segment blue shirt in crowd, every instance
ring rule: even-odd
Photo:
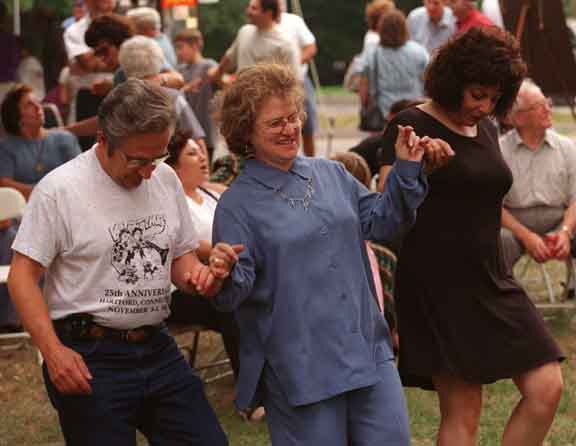
[[[248,160],[244,171],[221,197],[215,214],[213,242],[242,243],[245,248],[214,304],[221,309],[234,310],[241,332],[240,358],[241,364],[236,404],[242,409],[256,404],[259,379],[265,363],[274,371],[290,404],[295,406],[317,402],[347,391],[371,385],[379,381],[377,363],[393,359],[388,329],[377,305],[364,240],[376,240],[390,245],[398,242],[414,222],[416,210],[425,197],[426,185],[421,176],[421,163],[398,160],[390,174],[383,194],[371,193],[345,170],[341,164],[327,160],[298,157],[289,171],[283,171],[256,160]]]
[[[422,45],[431,53],[450,39],[454,35],[456,27],[455,19],[451,9],[444,6],[442,18],[436,23],[431,20],[426,8],[423,6],[413,9],[408,16],[407,21],[411,39]]]
[[[8,135],[0,141],[0,177],[8,177],[16,181],[27,184],[36,184],[50,171],[80,154],[81,150],[76,137],[67,131],[59,130],[52,130],[47,132],[45,138],[35,139],[29,139],[13,135]]]
[[[411,100],[421,98],[424,92],[423,83],[424,72],[429,61],[429,55],[426,49],[418,43],[410,40],[399,48],[384,47],[377,45],[368,48],[362,56],[363,73],[369,80],[369,94],[372,99],[376,98],[382,114],[386,117],[390,110],[391,105],[400,100]]]

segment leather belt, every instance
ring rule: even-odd
[[[58,332],[69,336],[70,338],[80,340],[87,340],[108,339],[122,342],[133,343],[141,343],[146,341],[156,334],[162,329],[163,325],[149,326],[143,326],[132,329],[123,330],[106,327],[93,322],[93,316],[88,314],[74,314],[63,319],[53,320],[53,325]]]

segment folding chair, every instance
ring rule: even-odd
[[[59,110],[55,104],[51,103],[42,103],[45,119],[44,127],[46,128],[63,127],[64,124]]]
[[[26,204],[24,197],[18,190],[12,188],[0,187],[0,220],[6,220],[21,217]],[[24,332],[0,334],[0,350],[13,350],[18,349],[25,345],[30,339],[29,333]],[[6,283],[9,271],[9,266],[4,265],[0,267],[0,283]]]
[[[526,277],[528,273],[530,265],[537,265],[540,275],[541,280],[544,284],[548,298],[549,303],[553,304],[557,303],[556,296],[550,274],[546,267],[546,263],[538,263],[529,256],[525,255],[524,265],[519,266],[519,273],[517,274],[517,278],[522,281],[530,280]],[[560,295],[560,301],[566,301],[569,297],[570,290],[573,286],[576,279],[576,273],[571,256],[564,261],[565,274],[563,282],[561,281],[563,289]]]
[[[230,361],[227,357],[223,347],[218,349],[205,361],[200,365],[196,364],[199,345],[200,335],[210,330],[202,325],[187,324],[171,322],[167,327],[171,335],[177,338],[177,342],[180,349],[185,355],[191,367],[197,371],[199,375],[206,384],[211,383],[232,375],[233,373],[230,366]],[[178,341],[178,338],[182,339],[181,335],[188,335],[193,335],[191,342]]]

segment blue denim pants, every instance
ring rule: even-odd
[[[174,340],[166,331],[162,331],[143,343],[133,344],[109,340],[74,340],[61,336],[63,343],[82,355],[93,377],[91,395],[66,395],[59,392],[50,381],[45,364],[43,370],[46,387],[51,401],[58,412],[61,426],[67,446],[136,446],[136,429],[142,432],[151,446],[224,446],[228,443],[216,417],[205,396],[202,383],[182,356]]]

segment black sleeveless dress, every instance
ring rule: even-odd
[[[562,353],[546,327],[537,309],[504,266],[499,238],[502,200],[512,183],[512,176],[500,152],[496,129],[487,118],[479,123],[477,137],[465,137],[452,131],[430,115],[417,108],[412,108],[398,115],[390,124],[383,138],[384,164],[391,164],[398,124],[412,126],[418,135],[444,139],[455,150],[455,157],[446,165],[429,175],[429,194],[419,210],[415,225],[406,238],[399,256],[396,296],[400,342],[400,356],[399,369],[404,385],[433,389],[431,376],[441,374],[453,374],[473,383],[489,383],[502,378],[509,378],[549,362],[563,359]]]

